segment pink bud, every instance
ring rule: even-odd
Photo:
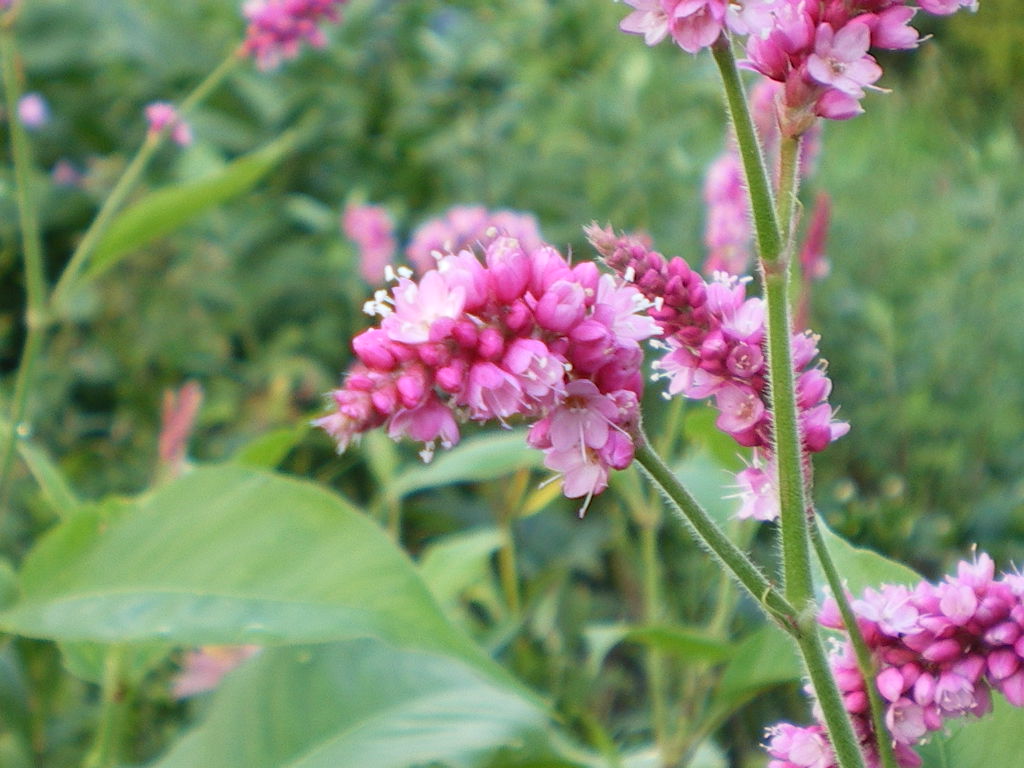
[[[928,660],[941,663],[951,661],[961,656],[963,651],[959,642],[952,639],[948,639],[935,642],[922,651],[922,656]]]
[[[988,655],[987,662],[987,666],[989,673],[994,680],[1002,680],[1017,672],[1020,666],[1020,661],[1015,652],[1009,649],[1000,649],[992,652]]]
[[[876,683],[879,691],[884,698],[891,702],[897,701],[903,694],[905,687],[905,682],[902,675],[899,670],[893,667],[889,667],[882,671],[876,678]]]

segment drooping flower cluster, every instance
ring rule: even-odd
[[[259,68],[265,70],[276,68],[282,61],[295,58],[304,42],[314,47],[322,47],[327,43],[320,26],[326,22],[340,23],[339,9],[347,0],[248,0],[243,7],[243,13],[248,22],[246,37],[243,47],[244,54],[254,58]]]
[[[816,116],[845,120],[862,112],[860,100],[883,74],[870,49],[914,49],[923,40],[909,24],[918,10],[941,15],[951,14],[963,7],[977,8],[977,0],[765,0],[625,0],[635,9],[619,26],[625,32],[643,34],[648,45],[654,45],[669,36],[684,50],[694,53],[714,43],[726,29],[737,35],[747,35],[747,66],[784,86],[782,98],[784,132],[796,136],[808,128]]]
[[[572,267],[551,245],[533,246],[503,234],[483,248],[483,264],[470,249],[444,255],[416,281],[404,268],[391,291],[378,291],[366,310],[381,317],[380,324],[352,339],[357,360],[348,373],[342,387],[331,394],[335,411],[314,422],[334,437],[342,451],[357,434],[384,425],[392,438],[407,437],[425,444],[422,456],[428,461],[438,442],[448,448],[460,439],[458,420],[506,422],[517,416],[532,422],[527,442],[545,452],[545,465],[563,476],[563,492],[570,497],[590,497],[606,488],[609,470],[626,468],[632,462],[642,382],[640,342],[660,332],[656,323],[644,314],[647,304],[638,290],[584,262]]]
[[[938,584],[923,582],[914,587],[887,585],[878,590],[869,589],[851,604],[877,669],[875,684],[885,706],[885,721],[899,764],[905,768],[922,765],[914,748],[930,733],[942,729],[945,720],[970,715],[981,717],[991,710],[991,690],[1001,692],[1013,706],[1024,707],[1024,576],[1014,573],[995,578],[993,561],[983,553],[973,562],[960,562],[957,574]],[[769,730],[772,737],[767,749],[773,758],[769,768],[831,768],[836,765],[822,727],[818,725],[803,729],[786,723]],[[849,643],[835,648],[830,662],[848,711],[852,713],[869,767],[878,765],[865,683],[859,672]],[[834,601],[828,600],[820,618],[824,625],[838,630],[844,626]]]
[[[158,134],[166,129],[170,130],[171,139],[180,146],[189,146],[193,139],[191,128],[188,123],[181,119],[175,106],[166,102],[154,102],[145,107],[145,114],[148,124],[148,129],[151,134]]]
[[[407,258],[419,273],[424,273],[436,266],[436,256],[448,253],[457,253],[465,248],[485,247],[502,234],[518,239],[526,251],[534,250],[543,244],[536,217],[531,214],[508,210],[490,211],[482,206],[454,206],[446,211],[444,215],[425,222],[416,229],[406,251]]]
[[[372,286],[382,285],[385,280],[386,268],[392,264],[398,247],[394,232],[394,224],[387,210],[383,206],[349,204],[344,210],[341,221],[343,233],[358,246],[360,271],[365,281]]]
[[[758,297],[746,298],[746,281],[720,272],[708,283],[680,257],[669,259],[651,250],[643,241],[592,225],[586,234],[609,266],[638,288],[652,304],[648,312],[660,325],[668,351],[654,364],[669,382],[668,393],[695,399],[714,398],[719,414],[715,424],[741,445],[755,449],[754,463],[737,476],[742,504],[739,516],[767,520],[778,516],[777,495],[773,489],[772,442],[772,417],[767,396],[764,301]],[[818,452],[849,430],[848,424],[835,420],[827,399],[832,386],[821,363],[812,365],[817,355],[817,338],[807,332],[793,335],[792,346],[803,449],[807,453]]]

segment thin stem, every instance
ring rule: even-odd
[[[747,189],[751,199],[757,246],[760,257],[766,262],[776,261],[782,252],[783,243],[765,161],[749,109],[730,41],[724,34],[711,48],[723,82],[729,112],[735,133],[744,171]]]
[[[796,631],[797,614],[794,608],[743,551],[735,545],[679,481],[674,474],[651,448],[646,436],[641,435],[635,457],[637,461],[673,504],[693,533],[734,576],[772,620],[778,623],[788,632]]]
[[[44,258],[33,186],[31,147],[23,125],[17,117],[18,102],[21,96],[17,73],[15,37],[12,18],[6,17],[0,31],[0,59],[16,185],[16,195],[22,244],[26,289],[26,337],[19,364],[9,411],[9,425],[0,439],[0,516],[6,507],[6,485],[13,465],[16,439],[27,408],[28,394],[36,361],[42,349],[48,323],[46,308],[46,286]]]
[[[780,158],[778,196],[778,220],[781,226],[781,233],[784,247],[787,253],[791,254],[793,250],[794,222],[797,206],[799,181],[800,176],[799,163],[801,144],[801,136],[782,137],[780,147]]]
[[[103,675],[100,721],[96,734],[94,744],[85,758],[82,768],[108,768],[117,764],[120,759],[121,744],[126,706],[126,692],[123,685],[125,650],[123,646],[113,645],[107,651]]]
[[[170,133],[171,125],[159,132],[148,132],[140,148],[105,201],[71,257],[56,285],[51,300],[51,307],[58,309],[87,265],[89,259],[107,231],[115,216],[121,209],[138,182],[148,163]],[[211,92],[221,83],[241,60],[237,48],[203,80],[184,100],[177,112],[182,120]]]
[[[824,541],[814,510],[810,510],[807,515],[810,522],[811,540],[831,591],[837,604],[856,656],[858,668],[863,679],[868,694],[871,716],[877,745],[883,768],[898,768],[888,729],[885,723],[884,711],[881,697],[877,689],[876,672],[871,653],[866,643],[846,594],[841,578]]]
[[[507,500],[498,511],[498,521],[502,539],[498,554],[499,579],[505,596],[506,604],[511,615],[518,620],[521,614],[522,606],[518,575],[517,552],[513,527],[513,523],[521,506],[529,482],[529,470],[521,470],[516,476],[512,490],[507,495]]]
[[[830,669],[820,635],[814,626],[810,631],[799,633],[796,638],[823,716],[832,746],[840,768],[865,768],[865,763],[854,728],[835,680]]]
[[[643,620],[646,625],[651,625],[663,620],[660,563],[658,556],[657,542],[661,516],[659,512],[635,509],[634,514],[640,527],[640,538],[643,575]],[[652,715],[656,744],[663,765],[669,765],[668,754],[669,745],[668,718],[664,656],[657,648],[649,647],[646,651],[646,675],[650,691]]]

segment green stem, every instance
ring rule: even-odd
[[[46,308],[46,286],[44,258],[34,191],[31,147],[23,125],[17,117],[18,104],[21,94],[17,75],[15,34],[12,19],[7,17],[0,29],[0,59],[16,185],[16,196],[22,244],[26,289],[26,337],[19,364],[9,411],[9,425],[0,440],[0,516],[6,507],[6,486],[13,464],[16,440],[25,414],[35,363],[42,348],[48,323]]]
[[[877,688],[875,667],[871,653],[864,639],[849,601],[841,578],[828,550],[821,533],[814,510],[809,510],[808,515],[810,526],[812,543],[827,580],[830,589],[837,603],[855,653],[859,671],[865,682],[876,741],[883,768],[898,768],[888,729],[885,723],[884,710],[881,697]]]
[[[100,720],[93,745],[83,762],[82,768],[108,768],[117,764],[120,760],[121,742],[126,711],[126,692],[123,686],[123,677],[125,657],[125,649],[121,646],[114,645],[107,650],[102,685],[102,694]]]
[[[787,254],[791,254],[793,250],[794,220],[797,206],[799,182],[799,164],[801,141],[801,136],[781,138],[778,195],[778,220],[781,226],[781,233],[784,247]]]
[[[845,707],[843,699],[830,669],[820,635],[815,626],[810,626],[807,631],[799,633],[796,638],[824,719],[832,746],[840,768],[865,768],[865,764],[853,726]]]
[[[798,141],[783,147],[780,168],[780,207],[776,209],[770,190],[769,179],[729,40],[724,36],[711,48],[721,76],[745,173],[763,275],[767,315],[767,337],[770,404],[773,416],[773,435],[780,508],[785,600],[800,611],[794,633],[816,693],[840,768],[861,768],[864,764],[853,727],[830,669],[811,610],[814,597],[802,457],[791,348],[791,326],[788,287],[790,225],[795,207],[798,178]]]
[[[797,614],[794,608],[743,551],[738,548],[699,504],[652,449],[646,436],[642,435],[638,438],[635,458],[654,482],[658,485],[680,514],[695,536],[734,576],[772,620],[778,623],[788,632],[794,633]]]
[[[640,527],[640,538],[643,573],[643,622],[648,625],[656,624],[664,618],[662,611],[661,577],[657,546],[658,532],[661,522],[661,516],[657,511],[635,510],[634,515]],[[658,649],[651,647],[646,650],[646,674],[651,696],[652,718],[657,748],[663,765],[669,765],[668,754],[669,745],[668,718],[664,656]]]
[[[168,136],[172,128],[168,126],[160,132],[148,132],[142,145],[105,201],[71,257],[55,287],[51,300],[51,307],[59,311],[61,305],[87,265],[89,259],[107,231],[115,216],[121,209],[138,182],[149,162]],[[183,119],[228,76],[241,59],[237,48],[203,80],[184,100],[178,110],[179,117]]]
[[[717,65],[724,85],[727,103],[744,171],[747,189],[751,199],[757,246],[761,258],[768,263],[777,260],[782,252],[782,237],[763,153],[753,123],[729,38],[723,34],[712,47],[712,54]]]

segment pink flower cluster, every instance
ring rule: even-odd
[[[324,22],[340,23],[339,9],[347,0],[249,0],[244,4],[243,13],[248,22],[247,34],[242,49],[245,55],[252,56],[260,69],[267,70],[275,68],[284,60],[296,58],[304,41],[314,47],[324,47],[326,40],[320,28]]]
[[[390,292],[381,289],[365,308],[382,322],[352,339],[357,360],[340,388],[331,394],[335,411],[314,422],[334,437],[342,451],[357,434],[384,425],[392,438],[407,437],[425,444],[422,456],[428,461],[437,443],[448,448],[460,439],[458,420],[501,422],[520,416],[532,422],[527,442],[545,452],[545,465],[563,476],[563,492],[570,497],[590,497],[606,488],[609,470],[626,468],[633,458],[639,396],[642,387],[640,342],[660,332],[657,324],[643,313],[647,305],[639,291],[585,261],[573,267],[551,245],[533,246],[502,234],[483,248],[483,264],[470,249],[444,255],[417,280],[404,268]]]
[[[360,270],[365,281],[372,286],[383,285],[387,267],[392,263],[398,247],[394,233],[394,224],[386,209],[382,206],[349,204],[344,210],[341,221],[342,229],[345,235],[358,245]]]
[[[151,134],[158,134],[169,128],[171,139],[180,146],[187,146],[191,144],[193,139],[191,128],[188,123],[180,119],[177,109],[172,104],[165,102],[154,102],[145,107],[145,113],[148,124],[148,129]]]
[[[930,733],[942,729],[945,720],[966,715],[981,716],[991,711],[991,690],[1000,691],[1013,706],[1024,707],[1024,575],[1010,574],[995,579],[993,561],[983,553],[973,562],[960,562],[957,574],[938,584],[923,582],[912,588],[891,585],[866,590],[861,600],[851,601],[861,630],[873,656],[877,671],[875,683],[885,706],[885,721],[899,764],[905,768],[922,765],[914,748]],[[769,768],[831,768],[836,764],[822,727],[801,728],[784,723],[771,730],[768,751],[773,758]],[[879,766],[864,680],[858,669],[849,643],[834,650],[830,662],[847,708],[852,713],[869,767]],[[844,626],[834,601],[828,600],[820,618],[824,625],[838,630]]]
[[[448,253],[456,253],[466,248],[485,247],[503,234],[517,239],[528,252],[541,246],[542,240],[536,217],[530,214],[507,210],[490,211],[482,206],[456,206],[451,208],[442,216],[429,220],[416,229],[405,253],[409,260],[419,273],[424,273],[436,266],[436,257]]]
[[[783,126],[788,136],[802,133],[819,116],[834,119],[848,119],[863,111],[859,101],[883,74],[870,49],[914,49],[922,41],[917,31],[908,25],[919,9],[933,14],[948,15],[963,7],[976,8],[977,0],[761,0],[625,0],[635,9],[619,25],[623,31],[643,35],[650,46],[670,36],[683,50],[693,53],[714,43],[726,29],[738,35],[747,35],[747,66],[784,85],[782,104],[785,116]]]
[[[755,448],[754,463],[737,476],[742,504],[739,516],[767,520],[778,517],[777,497],[773,489],[772,440],[772,415],[768,407],[765,350],[765,306],[761,298],[746,298],[745,280],[720,273],[708,283],[679,257],[669,259],[649,249],[644,241],[592,225],[586,230],[591,242],[610,267],[636,286],[653,305],[648,311],[663,331],[668,352],[654,365],[669,382],[668,393],[695,399],[714,398],[719,413],[716,425],[743,446]],[[832,385],[821,364],[812,365],[818,352],[816,337],[806,332],[793,335],[792,346],[803,448],[806,453],[818,452],[848,431],[848,424],[833,420],[833,412],[827,400]]]

